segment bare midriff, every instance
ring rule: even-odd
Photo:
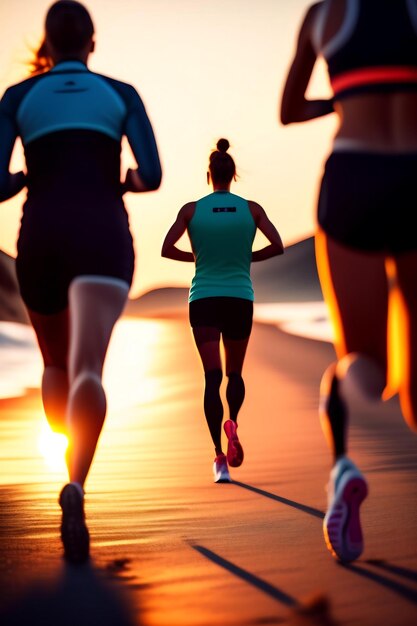
[[[339,143],[363,150],[375,151],[389,153],[398,153],[417,152],[417,93],[362,94],[344,99],[335,103],[335,109],[339,117],[339,126],[335,136],[335,146]]]

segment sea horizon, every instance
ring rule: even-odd
[[[21,323],[0,321],[0,398],[10,398],[24,395],[28,389],[41,387],[42,359],[38,348],[33,327]],[[327,315],[325,302],[254,303],[254,321],[274,325],[286,333],[320,341],[331,342],[331,330]],[[158,318],[123,317],[118,321],[111,343],[112,363],[117,363],[119,357],[126,359],[126,347],[132,345],[146,347],[149,342],[149,334],[157,332]],[[132,350],[127,371],[137,371],[141,360],[134,357],[136,351]],[[126,389],[133,393],[136,385]]]

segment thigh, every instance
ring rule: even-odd
[[[323,295],[328,307],[334,335],[334,342],[338,359],[354,351],[368,356],[375,360],[385,369],[387,364],[388,285],[385,256],[381,253],[366,253],[346,247],[319,231],[316,236],[316,252],[317,264]]]
[[[34,313],[40,314],[39,320],[43,317],[52,319],[55,315],[59,316],[68,306],[68,289],[70,281],[68,273],[67,263],[62,254],[55,249],[51,249],[41,241],[34,240],[19,246],[16,262],[16,270],[21,296],[28,309]]]
[[[228,375],[233,372],[240,374],[242,369],[252,328],[253,314],[253,302],[249,300],[237,298],[225,298],[223,302],[223,317],[222,334],[225,351],[226,367],[226,374]]]
[[[238,341],[247,340],[251,333],[253,317],[253,302],[246,299],[230,297],[221,298],[220,316],[221,320],[220,324],[222,334],[224,339],[234,340]]]
[[[249,340],[249,337],[239,340],[235,340],[223,337],[223,341],[225,350],[226,368],[226,374],[234,373],[241,374],[246,353]]]
[[[40,349],[44,360],[45,367],[53,366],[67,370],[69,337],[69,315],[67,309],[55,314],[42,314],[28,309],[28,313],[33,327],[35,331]]]
[[[69,291],[69,301],[71,332],[69,365],[71,382],[83,368],[87,368],[101,375],[103,364],[114,325],[122,313],[128,296],[129,286],[126,282],[109,277],[93,276],[82,276],[77,278],[71,283]]]
[[[209,327],[199,326],[193,328],[193,334],[195,341],[202,363],[205,372],[215,369],[222,369],[220,349],[220,331],[214,327]]]

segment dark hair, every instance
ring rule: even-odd
[[[210,154],[209,163],[209,170],[213,183],[228,185],[236,175],[236,167],[233,158],[227,152],[230,146],[228,139],[220,138],[216,144],[217,150],[215,150]]]
[[[48,10],[45,21],[45,32],[43,41],[35,53],[35,57],[31,62],[31,74],[37,74],[48,70],[53,66],[49,56],[46,42],[48,40],[56,51],[61,54],[66,55],[77,54],[86,46],[91,39],[94,33],[94,26],[90,15],[87,9],[80,3],[74,0],[58,0]]]

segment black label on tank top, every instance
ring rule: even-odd
[[[213,213],[235,213],[236,211],[236,207],[213,207]]]

